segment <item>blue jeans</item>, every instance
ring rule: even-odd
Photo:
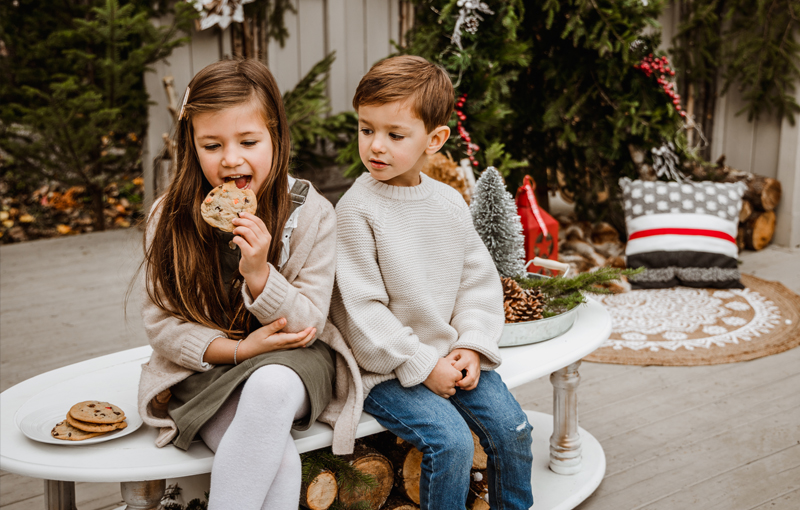
[[[363,408],[375,417],[378,422],[396,435],[416,446],[423,454],[420,488],[421,510],[464,510],[470,482],[470,472],[473,456],[473,442],[470,429],[474,431],[488,456],[488,481],[490,505],[493,510],[528,510],[533,504],[531,481],[532,452],[532,428],[520,406],[497,373],[493,371],[482,371],[478,386],[470,391],[458,390],[454,396],[445,399],[435,394],[422,384],[404,389],[396,378],[382,383],[371,389]]]

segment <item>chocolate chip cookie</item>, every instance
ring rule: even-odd
[[[232,232],[235,227],[232,223],[233,219],[239,216],[239,212],[248,212],[254,215],[257,209],[256,195],[251,189],[239,189],[234,181],[229,181],[211,190],[201,204],[201,215],[206,222],[215,227],[227,232]]]

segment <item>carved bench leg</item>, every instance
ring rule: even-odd
[[[160,480],[133,482],[121,482],[121,493],[123,500],[127,505],[126,510],[155,510],[164,494],[166,486],[166,480]]]
[[[578,428],[577,390],[580,379],[578,371],[580,360],[551,374],[550,380],[554,388],[553,418],[554,422],[553,434],[550,439],[550,469],[556,473],[566,475],[578,473],[581,469],[581,440]]]
[[[44,487],[45,506],[46,510],[76,510],[75,495],[75,483],[66,481],[44,480],[45,489]]]

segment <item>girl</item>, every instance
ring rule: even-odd
[[[268,68],[256,60],[227,60],[207,66],[190,81],[177,125],[178,170],[165,195],[154,204],[145,235],[145,293],[141,316],[154,354],[143,367],[139,390],[139,411],[145,422],[160,429],[156,445],[172,443],[185,451],[197,434],[216,453],[212,469],[209,508],[297,509],[302,468],[290,429],[305,430],[318,419],[335,424],[333,448],[336,453],[351,453],[362,402],[360,377],[356,363],[335,327],[326,321],[334,279],[336,221],[332,205],[306,183],[288,176],[290,147],[289,130],[279,90]],[[212,188],[229,181],[257,193],[257,214],[241,213],[231,234],[211,227],[201,218],[200,203]]]

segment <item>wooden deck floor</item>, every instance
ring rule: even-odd
[[[607,473],[597,492],[580,506],[580,510],[670,509],[771,510],[800,508],[800,348],[749,362],[703,367],[640,367],[584,363],[581,368],[580,423],[602,443],[607,457]],[[126,290],[141,257],[140,233],[133,229],[0,247],[0,391],[37,374],[96,356],[147,344],[138,317],[138,296],[133,294],[126,319],[122,310]],[[743,254],[742,272],[780,281],[800,294],[800,250],[769,248],[763,252]],[[43,481],[4,472],[0,474],[0,510],[37,510],[43,508]],[[107,510],[120,506],[119,484],[76,484],[79,510]],[[514,393],[526,409],[552,412],[552,388],[545,378],[516,389]]]

